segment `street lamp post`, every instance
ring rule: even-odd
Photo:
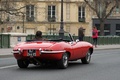
[[[61,20],[60,24],[59,37],[62,38],[63,38],[64,34],[64,30],[63,27],[64,29],[63,18],[63,0],[61,0]]]
[[[50,18],[50,36],[51,34],[51,26],[52,18]]]

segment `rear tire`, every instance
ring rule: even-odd
[[[29,64],[30,63],[26,60],[17,60],[17,65],[18,63],[19,68],[27,68]]]
[[[85,64],[89,64],[91,60],[91,55],[90,50],[89,50],[84,58],[81,59],[82,63]]]
[[[69,54],[65,53],[62,55],[62,59],[58,62],[58,67],[62,69],[66,69],[68,66],[68,55]]]

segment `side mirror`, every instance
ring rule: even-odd
[[[79,39],[76,39],[76,42],[79,42]]]

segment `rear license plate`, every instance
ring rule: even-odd
[[[34,50],[30,49],[29,51],[28,49],[28,56],[36,56],[36,50]]]

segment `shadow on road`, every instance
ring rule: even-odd
[[[39,66],[33,65],[29,65],[28,68],[22,69],[18,68],[17,70],[24,71],[29,71],[27,70],[31,71],[29,70],[34,71],[36,70],[39,71],[37,70],[42,71],[49,71],[54,70],[52,71],[56,70],[60,71],[58,70],[64,70],[75,69],[80,68],[87,67],[93,64],[94,63],[86,64],[82,64],[82,63],[78,61],[76,62],[69,62],[69,64],[67,68],[68,69],[59,69],[58,66],[54,65],[49,65]]]

